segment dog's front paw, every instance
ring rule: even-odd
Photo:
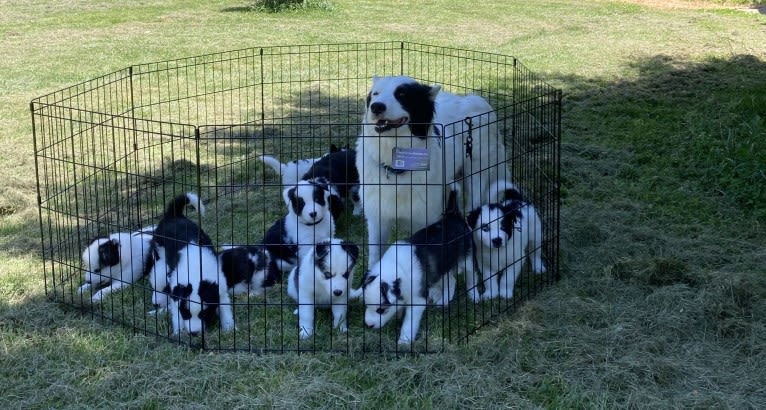
[[[101,302],[104,296],[104,293],[100,290],[94,294],[91,298],[91,301],[95,303],[97,302]]]
[[[234,330],[235,330],[236,327],[234,322],[232,321],[223,321],[221,325],[221,327],[224,332],[228,332]]]
[[[397,343],[399,344],[397,345],[409,345],[411,344],[413,340],[412,340],[411,336],[407,335],[401,335]]]
[[[348,331],[348,327],[346,323],[345,322],[341,324],[339,328],[341,333],[347,333]]]
[[[299,335],[300,339],[306,339],[312,336],[313,335],[313,331],[314,329],[310,327],[302,327],[301,326]]]

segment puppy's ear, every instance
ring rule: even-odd
[[[431,101],[435,101],[436,97],[440,91],[441,90],[441,86],[437,84],[430,85],[429,96],[431,100]]]
[[[396,300],[403,300],[403,299],[400,286],[401,284],[401,279],[399,278],[393,282],[393,285],[391,291],[393,295],[398,299]]]
[[[480,207],[471,211],[467,216],[467,221],[469,226],[474,229],[476,228],[476,224],[479,216],[481,212],[481,207]]]
[[[371,276],[370,271],[366,271],[362,279],[362,282],[360,287],[363,289],[365,288],[373,282],[377,277],[377,275],[372,275]]]
[[[359,254],[359,247],[353,243],[348,241],[342,240],[341,245],[342,249],[350,256],[352,260],[351,259],[352,264],[355,264],[358,258]]]
[[[327,242],[322,242],[315,245],[315,259],[318,260],[324,259],[329,253],[330,251],[330,244]]]
[[[291,206],[291,202],[295,199],[295,196],[296,186],[286,188],[283,192],[283,201],[284,199],[286,205],[289,207]]]

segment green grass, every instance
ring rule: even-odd
[[[359,408],[538,407],[559,408],[670,407],[765,408],[765,352],[766,264],[763,205],[764,140],[765,16],[729,10],[657,9],[624,2],[533,1],[529,2],[439,2],[420,5],[411,14],[404,2],[332,1],[332,8],[285,13],[258,13],[243,3],[188,1],[179,2],[97,3],[86,1],[4,4],[0,27],[4,58],[0,65],[0,166],[4,171],[0,194],[0,326],[0,405],[8,408],[161,407],[348,407]],[[379,359],[376,355],[207,353],[140,335],[47,301],[44,293],[29,106],[31,98],[134,64],[265,45],[379,41],[406,40],[514,55],[564,92],[563,138],[562,281],[477,333],[468,346],[448,346],[443,354]]]

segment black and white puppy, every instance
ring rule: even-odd
[[[356,165],[356,151],[352,149],[336,149],[331,148],[331,152],[318,159],[306,172],[301,178],[327,187],[331,194],[331,210],[336,220],[345,207],[345,203],[349,201],[353,204],[353,215],[361,215],[362,208],[359,190],[359,175]]]
[[[473,95],[461,96],[441,91],[441,86],[422,84],[409,77],[375,77],[367,97],[362,132],[356,144],[356,166],[360,173],[362,202],[368,229],[369,263],[377,262],[397,220],[405,222],[413,232],[437,221],[443,211],[445,193],[443,187],[451,181],[462,177],[465,209],[472,209],[483,204],[482,195],[490,181],[496,180],[502,162],[506,159],[504,145],[497,132],[497,118],[490,104],[480,96]]]
[[[484,289],[481,299],[502,298],[512,298],[515,284],[523,265],[525,254],[529,260],[532,270],[538,274],[545,272],[546,268],[542,260],[542,224],[535,207],[525,199],[515,185],[509,181],[501,180],[490,185],[490,197],[492,202],[475,209],[468,214],[467,218],[469,225],[473,230],[477,252],[476,258],[483,277]]]
[[[329,202],[330,192],[323,187],[307,181],[300,181],[294,186],[286,188],[283,192],[283,197],[288,209],[288,214],[278,220],[268,229],[262,242],[269,253],[269,261],[266,282],[271,284],[281,282],[282,274],[290,272],[298,262],[300,255],[311,249],[313,245],[321,240],[333,237],[335,232],[335,225]]]
[[[82,260],[86,270],[85,274],[84,283],[77,291],[82,294],[93,288],[99,289],[91,297],[92,302],[99,302],[109,294],[135,282],[145,275],[152,267],[154,259],[150,257],[150,243],[155,226],[151,226],[132,233],[123,232],[114,233],[106,237],[95,238],[85,249],[82,254]]]
[[[417,336],[420,321],[425,310],[427,299],[437,305],[446,306],[454,295],[456,279],[455,272],[465,271],[468,289],[475,288],[475,284],[470,281],[474,278],[473,243],[470,230],[458,207],[457,192],[453,190],[450,194],[447,209],[440,220],[420,230],[407,240],[393,243],[378,262],[363,277],[361,290],[365,305],[365,325],[371,328],[379,328],[383,326],[401,310],[405,310],[398,344],[411,344]],[[352,296],[357,296],[360,291],[356,290]]]
[[[247,293],[256,296],[263,295],[265,288],[275,285],[273,281],[269,281],[267,276],[269,261],[269,254],[263,244],[257,245],[231,246],[222,246],[222,250],[219,254],[219,262],[227,283],[232,292],[235,296]]]
[[[234,329],[234,322],[231,303],[225,278],[220,269],[216,253],[210,238],[199,226],[184,215],[184,208],[191,203],[202,215],[205,210],[196,194],[190,193],[177,196],[168,206],[154,232],[151,246],[157,251],[153,276],[154,295],[169,293],[169,305],[174,335],[185,329],[190,336],[198,335],[211,325],[217,313],[223,332]],[[161,280],[163,273],[167,279],[164,285]]]
[[[353,270],[359,255],[359,247],[351,242],[335,238],[320,241],[314,245],[313,251],[308,252],[289,274],[287,292],[298,304],[298,308],[295,313],[299,316],[299,334],[302,339],[310,337],[314,332],[314,307],[330,307],[333,315],[333,328],[338,328],[345,333],[349,329],[346,322],[350,287],[353,280]]]

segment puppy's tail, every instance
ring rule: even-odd
[[[274,171],[280,175],[284,175],[286,169],[286,165],[282,163],[276,158],[271,156],[265,155],[260,155],[259,159],[274,170]]]
[[[509,181],[505,180],[499,180],[490,185],[488,192],[490,203],[496,203],[508,200],[526,201],[525,199],[516,185]]]
[[[198,211],[203,216],[205,212],[204,206],[198,196],[195,193],[190,192],[176,196],[168,206],[164,215],[172,217],[184,216],[184,210],[187,205],[190,205]]]

